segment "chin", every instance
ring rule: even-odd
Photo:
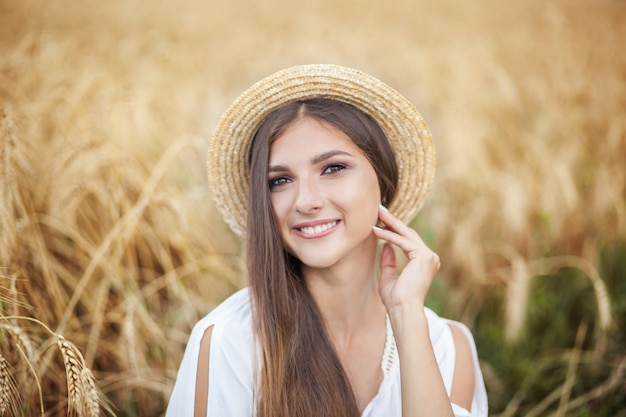
[[[337,259],[316,258],[308,257],[300,257],[298,258],[304,267],[312,269],[326,269],[331,267],[337,263]]]

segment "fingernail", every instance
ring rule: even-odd
[[[373,229],[378,231],[382,231],[383,229],[380,227],[375,225],[371,227],[373,228]]]
[[[379,208],[386,212],[390,212],[389,211],[386,207],[381,204],[379,204]]]

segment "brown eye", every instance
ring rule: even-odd
[[[339,172],[347,168],[346,165],[342,164],[334,164],[326,166],[322,173],[325,174],[331,174]]]
[[[286,177],[277,177],[275,178],[271,178],[268,182],[268,183],[270,190],[291,182],[291,179],[290,179]]]

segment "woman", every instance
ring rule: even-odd
[[[462,324],[441,319],[423,305],[440,260],[406,224],[419,211],[434,176],[434,150],[428,129],[414,107],[390,87],[359,71],[332,65],[310,65],[288,68],[262,80],[243,93],[222,117],[211,143],[208,160],[209,181],[218,207],[234,231],[245,236],[250,287],[232,296],[194,326],[168,407],[167,416],[254,416],[262,417],[325,416],[386,416],[487,416],[486,394],[471,334]],[[394,246],[406,254],[408,262],[398,275]]]

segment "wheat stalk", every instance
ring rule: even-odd
[[[15,129],[11,115],[11,111],[8,106],[3,106],[0,110],[0,267],[8,265],[11,261],[16,239],[14,215],[13,210],[14,184],[14,179],[15,175],[13,171],[12,153],[16,143]]]
[[[16,343],[17,350],[23,359],[29,372],[31,373],[36,383],[35,386],[38,391],[39,403],[42,416],[44,412],[43,396],[41,383],[37,374],[35,368],[39,362],[39,356],[30,338],[22,330],[19,326],[6,323],[0,324],[0,328],[9,333]],[[24,398],[29,398],[33,385],[24,385],[20,391]]]
[[[4,324],[0,324],[0,328],[6,331],[16,340],[18,348],[25,357],[30,363],[36,364],[39,357],[33,344],[29,337],[24,333],[20,327],[10,324],[2,323]]]

